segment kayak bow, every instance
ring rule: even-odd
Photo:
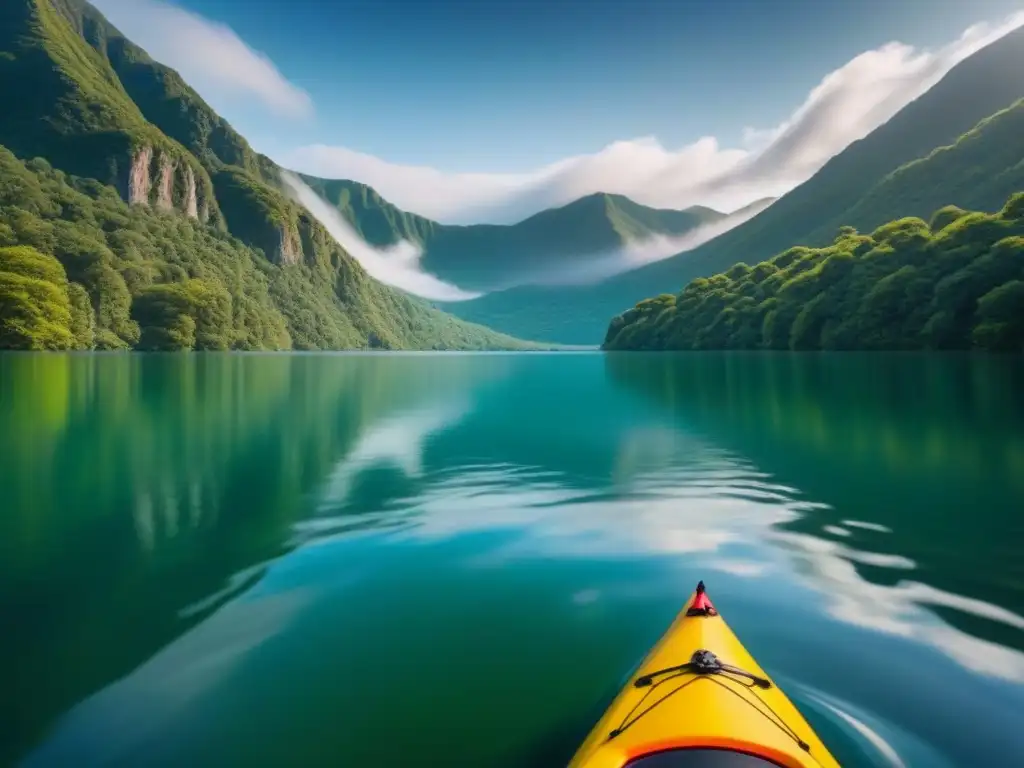
[[[742,645],[713,606],[701,581],[687,604],[602,717],[571,761],[570,768],[674,768],[762,768],[773,765],[788,768],[839,768],[835,760],[793,704],[768,677]]]

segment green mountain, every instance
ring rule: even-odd
[[[956,65],[941,81],[882,126],[829,161],[817,174],[744,224],[695,249],[593,286],[516,288],[448,307],[460,316],[527,338],[546,337],[574,343],[596,342],[604,332],[609,318],[647,297],[678,290],[696,277],[713,275],[738,262],[757,263],[793,245],[824,246],[830,243],[840,225],[852,225],[867,231],[904,214],[926,216],[935,208],[948,204],[994,211],[1012,190],[1023,188],[1013,180],[1017,165],[1024,156],[1024,133],[1013,131],[1018,108],[999,115],[1024,96],[1024,81],[1017,76],[1024,66],[1024,29],[1011,33]],[[950,161],[960,167],[954,173]]]
[[[740,263],[713,277],[694,279],[678,296],[667,294],[645,300],[612,321],[603,346],[612,350],[782,349],[979,349],[1024,352],[1024,193],[1016,193],[997,214],[968,213],[952,205],[936,211],[930,222],[914,217],[889,222],[866,236],[844,227],[832,245],[822,248],[794,247],[753,267]]]
[[[520,348],[522,342],[458,320],[371,279],[313,218],[280,191],[277,166],[255,152],[174,71],[153,61],[82,0],[8,0],[0,9],[0,96],[7,105],[0,129],[0,345],[10,348],[127,347],[158,348]]]
[[[928,217],[929,213],[951,202],[966,209],[996,211],[1011,194],[1024,187],[1024,98],[985,119],[950,145],[938,147],[926,156],[904,164],[885,177],[844,214],[845,221],[859,229],[868,230],[891,218],[893,212],[908,216]],[[808,237],[808,241],[819,243],[835,233],[822,227]]]
[[[424,252],[422,263],[426,270],[467,290],[487,291],[507,287],[554,269],[563,270],[594,256],[616,251],[628,243],[658,235],[681,235],[701,225],[721,220],[726,215],[706,207],[694,207],[684,210],[653,209],[639,204],[622,195],[595,193],[555,209],[547,209],[513,225],[445,225],[401,210],[385,200],[370,187],[348,180],[329,180],[302,175],[304,182],[339,210],[349,223],[369,242],[382,247],[403,239],[422,245]]]

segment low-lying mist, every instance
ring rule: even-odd
[[[402,240],[384,248],[370,245],[339,212],[293,173],[281,171],[282,180],[298,201],[323,225],[338,244],[358,262],[376,280],[422,298],[444,302],[458,302],[478,298],[489,291],[468,291],[423,270],[421,263],[424,251],[420,244]],[[746,207],[718,221],[703,225],[679,236],[658,235],[628,243],[621,248],[584,257],[574,256],[569,263],[560,263],[556,256],[549,264],[526,272],[514,273],[511,263],[509,275],[488,290],[502,290],[529,285],[566,286],[589,285],[693,249],[754,217],[772,203],[770,199]]]
[[[454,302],[476,298],[482,294],[465,291],[422,270],[420,263],[423,251],[421,246],[403,239],[383,249],[368,244],[341,214],[294,174],[282,170],[281,176],[282,180],[308,212],[322,224],[337,243],[361,265],[370,276],[381,282],[417,296],[432,300]]]
[[[766,199],[746,207],[717,221],[699,226],[681,235],[658,235],[627,243],[624,247],[562,266],[555,264],[550,268],[535,273],[519,284],[556,285],[587,285],[597,283],[612,277],[689,251],[748,221],[769,206],[774,200]]]

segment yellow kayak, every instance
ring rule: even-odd
[[[713,606],[701,581],[687,604],[602,717],[573,758],[569,768],[734,768],[762,768],[773,765],[788,768],[827,768],[839,765],[792,703],[768,677],[742,645]]]

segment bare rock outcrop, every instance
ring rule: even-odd
[[[156,210],[164,212],[177,212],[207,224],[212,214],[208,183],[203,187],[203,178],[188,161],[176,160],[173,154],[160,150],[156,151],[150,146],[143,146],[133,154],[125,191],[128,204],[152,205]],[[301,258],[301,245],[298,250]]]
[[[174,210],[174,205],[173,196],[175,177],[175,167],[171,158],[166,154],[161,154],[159,162],[158,183],[155,207],[159,210],[168,212]]]
[[[184,200],[185,212],[188,217],[195,219],[199,218],[197,199],[197,187],[195,175],[191,166],[186,165],[185,170],[185,193]],[[204,222],[208,215],[208,210],[204,209],[207,215],[202,218]]]
[[[149,145],[139,149],[132,160],[129,174],[128,187],[128,204],[148,205],[151,185],[150,167],[153,156],[153,149]]]
[[[280,240],[277,257],[277,263],[284,265],[291,265],[299,263],[302,257],[302,249],[300,240],[297,232],[291,227],[287,225],[281,225],[279,229],[279,236]]]

